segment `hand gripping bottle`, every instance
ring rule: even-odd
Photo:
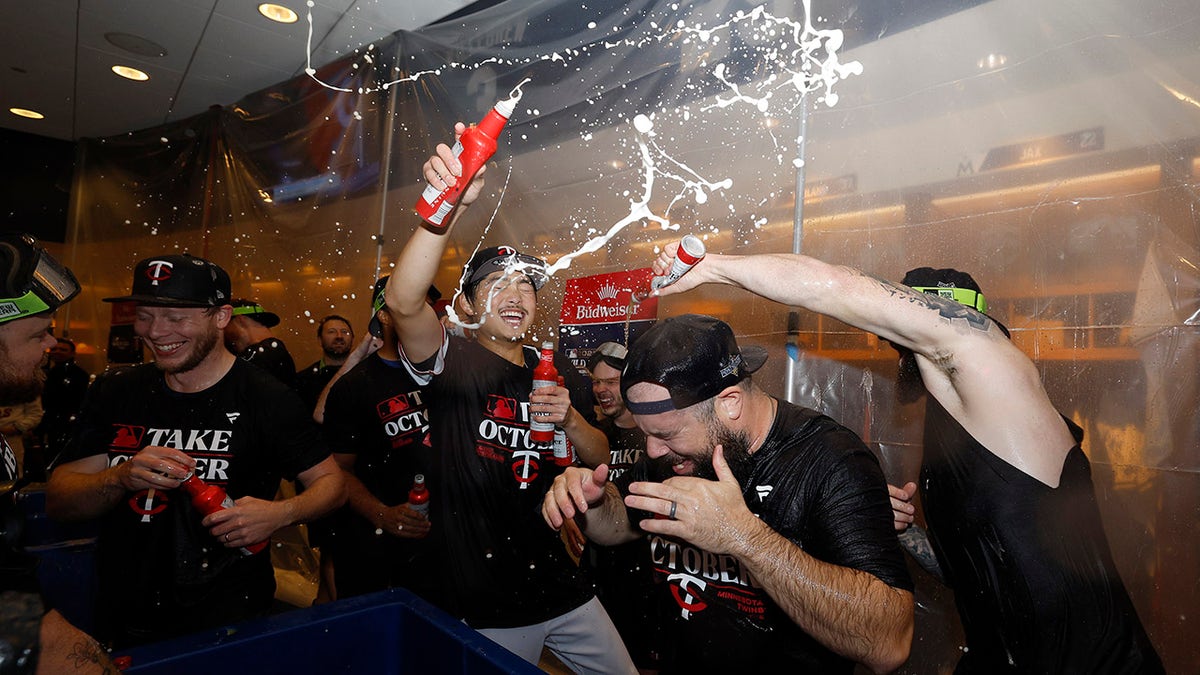
[[[706,251],[703,241],[694,235],[689,234],[682,239],[676,253],[676,257],[672,264],[671,268],[666,275],[653,277],[651,284],[652,290],[657,290],[672,284],[677,281],[688,271],[704,258]]]
[[[430,495],[425,482],[425,478],[423,474],[415,474],[413,484],[408,494],[408,505],[411,510],[418,512],[428,517]]]
[[[573,445],[561,427],[555,426],[553,441],[553,459],[556,465],[561,466],[569,466],[573,464],[574,460],[574,450]],[[564,386],[565,382],[564,377],[560,376],[557,379],[558,386]]]
[[[532,390],[536,391],[539,388],[555,386],[558,380],[558,374],[553,362],[554,351],[552,342],[543,342],[538,365],[534,368]],[[541,421],[533,413],[531,408],[530,417],[530,442],[537,447],[550,447],[554,440],[555,425],[549,422]]]
[[[462,165],[461,174],[453,184],[443,190],[429,183],[414,207],[418,214],[431,225],[441,227],[446,217],[453,209],[477,172],[497,150],[497,139],[514,110],[523,93],[518,86],[507,99],[498,102],[479,124],[467,128],[451,150]]]
[[[189,495],[193,506],[205,516],[234,506],[234,502],[222,488],[205,482],[192,473],[182,481],[181,485]],[[239,548],[242,554],[248,556],[258,553],[265,549],[270,541],[263,541],[251,545]]]

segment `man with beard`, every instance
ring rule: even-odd
[[[104,300],[135,303],[135,333],[150,346],[156,362],[116,372],[93,384],[65,453],[65,463],[54,469],[47,490],[47,509],[51,517],[66,520],[99,519],[97,625],[102,637],[121,647],[156,641],[265,614],[272,604],[275,585],[269,552],[249,554],[251,546],[268,540],[277,529],[319,517],[345,500],[344,481],[300,397],[265,371],[238,359],[221,346],[222,330],[231,318],[229,275],[214,263],[185,254],[147,258],[135,265],[132,295]],[[193,473],[205,482],[223,487],[235,505],[204,517],[180,486]],[[305,491],[289,499],[272,501],[281,477],[300,481]]]
[[[1117,573],[1097,507],[1087,459],[1080,447],[1083,431],[1056,411],[1042,385],[1036,365],[1008,339],[1007,330],[989,316],[979,287],[968,274],[950,269],[917,268],[908,273],[902,285],[871,278],[857,270],[799,255],[709,256],[674,285],[661,290],[660,295],[676,294],[707,282],[739,286],[778,303],[806,308],[879,335],[901,350],[901,395],[927,392],[921,491],[936,558],[955,596],[968,643],[956,672],[1039,672],[1160,673],[1164,670]],[[911,498],[915,484],[893,491],[898,529],[912,520]],[[668,270],[679,246],[670,244],[653,264],[658,273]]]
[[[435,602],[480,632],[533,664],[546,646],[576,672],[631,673],[634,669],[614,626],[557,535],[542,525],[536,510],[550,481],[560,470],[553,461],[553,448],[539,446],[530,440],[530,417],[536,416],[563,429],[583,460],[596,465],[608,459],[608,441],[589,421],[594,414],[590,392],[575,368],[563,356],[555,354],[556,367],[567,385],[531,389],[539,352],[523,343],[536,319],[538,291],[548,279],[544,262],[506,245],[478,250],[467,263],[455,309],[472,323],[472,338],[450,337],[427,300],[427,290],[436,275],[455,224],[483,187],[482,169],[466,188],[445,229],[417,228],[399,255],[384,295],[405,366],[426,393],[432,446],[438,461],[429,480],[431,543],[440,554],[443,593]],[[442,191],[461,178],[462,166],[450,147],[443,143],[422,168],[430,186]],[[456,136],[467,128],[458,123]]]
[[[0,233],[0,270],[5,270],[0,282],[0,406],[34,399],[41,393],[45,375],[42,365],[44,352],[57,342],[50,331],[54,312],[74,297],[80,289],[74,275],[28,235]],[[36,560],[23,551],[14,549],[10,537],[0,538],[0,673],[98,673],[115,671],[107,655],[95,641],[67,622],[57,610],[45,611],[35,576]],[[25,481],[17,481],[15,456],[0,435],[0,522],[14,523],[16,494]]]
[[[314,408],[322,392],[348,357],[354,345],[354,332],[349,321],[339,315],[330,315],[323,318],[318,324],[317,335],[322,351],[321,358],[295,374],[295,387],[310,410]]]
[[[608,482],[607,467],[570,469],[556,479],[543,504],[543,517],[554,529],[577,515],[585,532],[595,543],[612,544],[635,539],[641,533],[649,539],[650,563],[674,602],[667,630],[664,669],[669,672],[797,672],[852,673],[856,661],[876,672],[890,672],[907,660],[913,629],[912,586],[891,523],[887,489],[879,463],[856,435],[827,417],[772,397],[754,384],[751,375],[766,361],[765,349],[739,346],[729,325],[710,316],[686,315],[661,320],[642,335],[630,349],[621,378],[622,397],[647,440],[647,456],[615,482]]]

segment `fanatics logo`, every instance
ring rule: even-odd
[[[172,275],[173,264],[169,262],[160,260],[153,260],[147,266],[145,272],[146,276],[151,280],[153,286],[159,285],[159,282],[168,280]]]
[[[114,424],[115,431],[113,439],[110,444],[113,448],[140,448],[145,431],[145,427],[120,424]]]
[[[240,417],[241,413],[239,412],[226,412],[226,416],[230,423],[234,422]]]
[[[762,502],[765,502],[767,498],[773,490],[773,486],[765,485],[754,486],[761,503]]]

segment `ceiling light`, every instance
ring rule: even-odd
[[[145,81],[149,79],[149,75],[144,72],[135,68],[119,65],[112,66],[112,71],[119,76],[132,80],[139,81]]]
[[[284,6],[270,3],[266,3],[258,5],[258,10],[264,17],[277,22],[288,24],[298,21],[298,16],[296,12]]]
[[[9,112],[18,116],[37,120],[44,119],[44,115],[36,111],[14,107],[9,109]]]
[[[980,58],[976,65],[982,70],[993,70],[1004,66],[1007,62],[1007,58],[1004,54],[992,53]]]

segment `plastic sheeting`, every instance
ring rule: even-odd
[[[72,198],[72,265],[87,288],[66,317],[73,337],[103,345],[110,315],[97,298],[126,293],[133,264],[143,256],[188,250],[228,268],[238,295],[252,296],[285,319],[276,330],[302,364],[317,357],[314,323],[327,313],[345,314],[364,333],[370,285],[414,228],[421,163],[457,120],[475,121],[526,77],[525,94],[488,169],[486,192],[456,230],[436,285],[448,294],[456,287],[461,264],[477,246],[512,242],[554,261],[627,221],[599,250],[579,256],[542,293],[543,319],[533,340],[553,336],[563,278],[646,266],[659,245],[690,231],[722,253],[802,251],[894,280],[919,264],[967,269],[980,281],[995,314],[1039,365],[1053,402],[1087,431],[1085,444],[1117,564],[1169,672],[1200,671],[1195,623],[1200,605],[1200,478],[1197,364],[1200,348],[1200,155],[1199,6],[1190,0],[1096,0],[897,3],[815,0],[809,27],[802,3],[642,2],[507,2],[461,21],[394,36],[305,76],[178,124],[82,143]],[[788,309],[727,288],[707,288],[663,302],[662,313],[704,312],[728,320],[743,339],[772,349],[762,380],[769,390],[825,411],[861,433],[897,484],[916,477],[921,409],[894,403],[894,354],[874,337],[804,312],[789,332]],[[919,576],[917,633],[907,673],[950,672],[961,648],[950,594]]]

